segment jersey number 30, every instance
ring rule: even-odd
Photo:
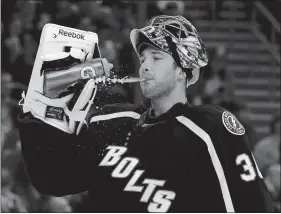
[[[247,154],[243,153],[243,154],[238,155],[236,159],[236,164],[239,165],[243,166],[243,168],[245,172],[239,175],[242,177],[240,178],[247,182],[254,180],[256,177],[256,172],[253,165],[251,160]],[[254,160],[258,175],[261,178],[263,178],[259,170],[255,161],[256,160]]]

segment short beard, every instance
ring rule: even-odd
[[[159,97],[168,96],[174,88],[176,86],[169,82],[163,82],[159,83],[159,81],[156,85],[146,91],[146,89],[141,87],[144,97],[151,100],[155,99]]]

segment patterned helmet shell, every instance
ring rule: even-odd
[[[144,28],[140,29],[134,29],[131,31],[130,38],[135,51],[139,57],[138,47],[144,42],[143,36],[140,36],[140,33],[146,37],[149,41],[157,47],[168,53],[172,55],[172,51],[171,51],[167,42],[166,37],[170,37],[172,42],[176,45],[176,50],[178,54],[182,68],[188,68],[190,69],[199,68],[207,65],[208,59],[205,47],[196,29],[188,20],[181,16],[170,16],[163,15],[152,18]]]

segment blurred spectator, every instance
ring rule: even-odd
[[[44,13],[40,13],[40,16],[38,21],[35,27],[37,28],[35,29],[41,33],[42,30],[45,24],[50,23],[51,23],[52,19],[51,13],[50,15],[48,12],[42,12]]]
[[[29,33],[25,33],[23,36],[23,57],[24,63],[28,66],[32,68],[36,55],[37,51],[38,45],[33,38],[33,36]],[[29,73],[31,70],[30,68]]]
[[[101,8],[100,4],[97,3],[97,1],[78,1],[77,4],[78,7],[80,12],[83,16],[86,16],[92,19],[93,20],[97,20],[101,19],[101,15],[100,6]]]
[[[124,10],[122,14],[123,14],[122,17],[122,22],[121,20],[122,26],[120,26],[124,29],[131,29],[135,27],[136,25],[136,15],[133,11],[133,7],[132,5],[128,5],[128,6],[124,8]],[[128,18],[129,17],[131,18]]]
[[[9,71],[12,75],[14,81],[19,82],[27,86],[29,82],[31,75],[34,61],[36,56],[37,50],[38,45],[33,38],[30,33],[26,32],[21,35],[20,39],[21,45],[22,50],[21,51],[22,54],[19,56],[17,58],[9,67]],[[19,98],[20,100],[20,93],[19,93],[13,98]]]
[[[111,58],[107,58],[114,64],[114,67],[118,66],[119,64],[117,52],[119,52],[123,47],[126,43],[127,40],[122,37],[124,37],[123,32],[117,32],[113,29],[109,28],[106,28],[99,31],[99,46],[101,50],[101,53],[102,51],[104,52],[102,54],[103,58],[105,53],[105,56],[109,56]],[[111,61],[114,59],[116,61]]]
[[[19,19],[15,19],[11,21],[8,27],[8,32],[6,37],[4,41],[4,49],[2,52],[6,54],[1,56],[5,57],[3,62],[5,63],[4,65],[8,72],[9,68],[9,66],[14,63],[17,59],[18,57],[22,55],[22,46],[20,40],[20,35],[22,31],[22,24],[20,20]]]
[[[214,72],[209,74],[211,75],[210,76],[208,80],[204,83],[203,88],[203,99],[202,99],[204,104],[217,104],[224,100],[225,96],[225,70],[223,69],[219,70],[214,70]]]
[[[81,17],[79,24],[78,23],[77,28],[85,31],[97,32],[97,28],[92,22],[91,18],[87,16],[83,16],[85,17]]]
[[[223,2],[226,0],[217,0],[215,1],[207,1],[208,5],[209,18],[212,20],[220,20],[221,16],[220,18],[220,12],[222,11],[223,7]]]
[[[264,179],[266,183],[268,189],[274,199],[277,200],[279,199],[280,200],[280,165],[281,164],[277,163],[269,166],[265,173],[265,177]]]
[[[115,17],[115,15],[112,8],[106,5],[101,4],[95,1],[82,1],[78,3],[78,5],[80,12],[83,16],[86,16],[93,20],[93,22],[96,26],[98,30],[100,30],[106,28],[111,28],[117,31],[121,29],[120,28],[119,17]]]
[[[1,152],[6,141],[7,137],[9,134],[12,128],[12,120],[11,115],[10,106],[8,101],[11,94],[11,89],[9,86],[12,82],[12,75],[4,71],[2,71],[1,78]]]
[[[16,8],[18,8],[20,20],[21,20],[23,28],[26,30],[32,30],[33,28],[33,22],[34,20],[37,7],[37,4],[41,2],[37,1],[33,1],[27,0],[29,1],[17,1],[16,4]]]
[[[219,72],[220,71],[215,71],[207,81],[205,84],[204,91],[204,95],[210,97],[217,98],[219,98],[215,96],[215,95],[223,91],[224,81],[223,82],[224,78],[223,80],[224,75],[221,71],[224,71],[222,70]],[[214,103],[213,101],[212,103]]]
[[[270,125],[270,132],[274,135],[279,135],[280,137],[280,112],[277,112],[273,117],[273,118]]]
[[[33,23],[33,29],[29,30],[28,32],[32,33],[33,38],[38,42],[40,41],[40,38],[42,30],[45,24],[49,23],[53,23],[55,22],[55,18],[54,13],[57,9],[55,2],[51,1],[47,1],[41,2],[43,1],[37,1],[41,3],[39,4],[38,5],[36,10],[35,17]]]
[[[7,104],[7,100],[8,100],[11,94],[11,89],[10,85],[12,84],[12,75],[4,70],[2,68],[1,79],[1,105],[5,105]]]
[[[73,3],[69,1],[65,0],[59,0],[61,1],[56,1],[56,10],[57,10],[54,18],[54,22],[59,25],[61,25],[69,27],[76,27],[79,22],[79,8]]]
[[[5,157],[3,157],[3,151],[2,149],[1,163],[2,167],[1,172],[1,211],[4,212],[28,212],[28,206],[25,202],[24,199],[14,192],[13,189],[14,185],[16,184],[15,175],[13,172],[15,168],[6,164],[2,164]]]
[[[281,211],[280,205],[280,181],[281,177],[280,172],[280,114],[281,113],[277,112],[272,119],[270,126],[270,135],[260,140],[255,147],[254,151],[254,155],[257,163],[265,179],[266,184],[269,191],[274,201],[277,213]]]
[[[213,104],[218,104],[224,100],[231,94],[228,94],[229,90],[228,82],[226,82],[227,78],[226,68],[227,64],[227,55],[229,51],[229,46],[221,45],[215,50],[215,51],[211,52],[210,65],[207,70],[205,67],[205,71],[203,75],[204,80],[203,99],[203,103],[208,104],[212,103]]]
[[[280,163],[280,115],[278,112],[273,118],[270,125],[271,129],[270,135],[260,140],[257,144],[254,150],[254,154],[256,158],[257,163],[262,173],[265,174],[265,173],[267,169],[271,164]]]
[[[13,18],[15,11],[16,13],[15,6],[17,1],[5,1],[5,3],[2,3],[1,6],[1,22],[3,22],[3,25],[4,29],[8,29],[8,25],[12,19],[12,16]]]
[[[184,2],[182,1],[157,1],[157,5],[160,10],[162,14],[174,16],[177,15],[182,15],[184,11]]]
[[[72,209],[69,203],[66,198],[62,197],[52,197],[44,196],[41,204],[39,212],[54,213],[68,212],[72,212]]]
[[[120,31],[121,24],[120,26],[120,22],[117,22],[119,21],[115,19],[112,9],[105,6],[103,7],[101,7],[101,15],[102,19],[98,20],[100,22],[104,24],[104,28],[107,28],[108,27],[117,31],[117,33],[119,29]]]
[[[243,125],[247,131],[247,133],[249,140],[249,146],[252,152],[257,142],[257,134],[254,128],[253,120],[254,116],[247,106],[240,104],[241,107],[236,114],[237,117]]]
[[[3,188],[2,186],[1,191],[1,212],[8,212],[6,213],[13,212],[19,213],[24,212],[28,212],[28,210],[27,208],[20,197],[12,192],[11,191],[9,188],[5,187]]]
[[[88,191],[77,194],[70,195],[63,197],[67,199],[72,208],[72,212],[86,212],[86,210],[84,210],[85,206],[86,201],[87,203],[88,192],[86,192]]]

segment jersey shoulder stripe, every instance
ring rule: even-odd
[[[134,119],[139,119],[141,115],[135,112],[131,111],[122,111],[124,112],[119,112],[108,114],[95,116],[91,118],[90,123],[95,122],[107,120],[123,117],[130,117]]]
[[[95,111],[95,113],[91,115],[90,123],[94,122],[103,121],[109,120],[117,118],[122,118],[127,117],[135,119],[139,119],[143,112],[145,112],[146,108],[144,106],[128,103],[114,103],[116,104],[112,104],[106,105],[99,109]]]
[[[201,128],[195,123],[186,117],[182,116],[177,116],[176,119],[194,133],[199,137],[206,143],[211,160],[218,178],[220,185],[227,213],[228,212],[234,212],[234,208],[230,193],[227,182],[225,174],[223,168],[212,141],[208,133]]]

